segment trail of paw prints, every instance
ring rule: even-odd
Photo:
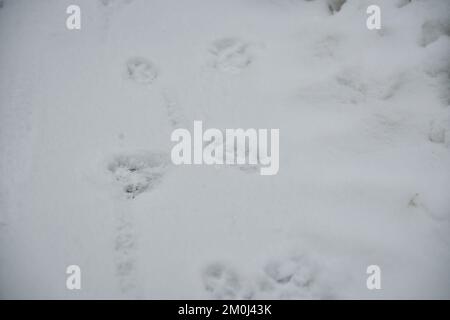
[[[137,236],[131,208],[128,203],[122,200],[127,200],[134,199],[139,195],[152,190],[161,182],[168,164],[168,159],[166,153],[154,152],[140,152],[131,154],[120,154],[113,157],[107,165],[107,169],[118,186],[118,190],[123,198],[116,202],[116,224],[114,236],[115,268],[116,273],[120,290],[124,294],[136,296],[138,294],[137,269]]]
[[[136,296],[138,283],[137,280],[137,237],[134,228],[133,217],[132,212],[125,207],[121,207],[116,213],[117,224],[116,225],[114,243],[115,270],[120,291],[124,294]]]
[[[256,46],[253,44],[235,37],[226,37],[213,41],[209,50],[212,56],[212,67],[222,72],[234,74],[238,74],[244,69],[250,66],[255,59],[254,50]]]
[[[186,118],[177,101],[175,97],[170,93],[168,89],[163,89],[162,94],[164,101],[164,105],[166,109],[167,114],[170,126],[174,129],[187,125],[186,122]]]
[[[217,263],[209,265],[203,272],[202,277],[204,288],[208,295],[214,299],[329,299],[334,297],[327,285],[321,278],[322,269],[317,263],[306,256],[301,255],[271,260],[262,267],[262,270],[256,271],[257,276],[245,278],[228,265]]]
[[[167,154],[155,152],[141,152],[143,153],[127,154],[123,154],[115,156],[108,165],[108,170],[120,187],[123,194],[127,199],[133,199],[143,193],[151,190],[159,184],[165,172],[169,162]]]

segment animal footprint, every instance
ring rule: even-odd
[[[108,169],[112,174],[115,180],[119,182],[122,187],[123,192],[126,194],[127,198],[133,198],[145,191],[150,190],[160,181],[168,164],[168,160],[167,155],[160,153],[139,153],[131,155],[120,155],[115,157],[108,166]]]
[[[311,283],[313,276],[313,270],[311,269],[311,265],[300,257],[295,257],[285,260],[277,260],[269,262],[265,267],[265,272],[271,279],[280,284],[286,284],[292,282],[300,286],[307,286]]]
[[[255,272],[254,275],[246,278],[239,276],[239,274],[227,265],[218,263],[210,265],[203,271],[203,281],[205,290],[215,299],[310,299],[331,298],[333,294],[330,293],[330,289],[321,276],[321,268],[316,263],[306,256],[302,255],[297,255],[284,258],[271,260],[263,266],[262,273]]]
[[[238,299],[244,297],[243,290],[242,282],[238,274],[231,268],[226,265],[219,263],[209,265],[204,271],[203,274],[203,281],[205,290],[215,299]]]
[[[136,245],[136,240],[133,224],[131,220],[133,218],[129,214],[122,212],[118,218],[118,224],[116,228],[116,235],[114,244],[115,256],[116,273],[119,280],[119,284],[121,291],[125,293],[133,290],[136,286],[136,261],[135,257]]]
[[[165,89],[162,93],[167,113],[168,119],[169,117],[169,122],[172,128],[178,128],[184,121],[185,123],[185,118],[181,109],[175,98],[171,95],[167,89]]]
[[[254,46],[249,43],[236,38],[223,38],[215,41],[212,44],[210,51],[214,58],[213,63],[213,67],[223,72],[232,73],[239,73],[243,69],[249,66],[252,62],[254,58],[252,50]]]
[[[436,119],[431,122],[430,127],[429,136],[428,136],[430,141],[436,143],[440,143],[449,146],[450,138],[450,121],[447,119]]]
[[[158,77],[158,72],[156,66],[150,61],[144,58],[140,57],[136,57],[129,60],[126,64],[126,76],[133,81],[140,84],[150,84]]]
[[[264,268],[265,279],[263,279],[261,283],[265,284],[266,291],[275,298],[284,299],[302,299],[321,298],[321,285],[319,279],[318,281],[319,270],[315,264],[305,256],[295,256],[285,259],[271,260]]]
[[[340,11],[342,7],[346,1],[347,0],[327,0],[328,8],[331,14],[333,14]]]
[[[439,39],[442,36],[450,36],[450,22],[447,20],[440,20],[442,21],[436,20],[438,21],[426,21],[422,26],[422,36],[420,40],[420,44],[425,47]]]

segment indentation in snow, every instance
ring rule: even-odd
[[[215,299],[235,299],[242,298],[242,285],[241,280],[239,276],[236,271],[229,266],[225,264],[221,263],[215,263],[206,267],[206,268],[203,272],[202,278],[203,278],[204,287],[211,297]]]
[[[115,156],[108,166],[108,169],[112,174],[115,180],[120,184],[123,191],[128,198],[133,198],[142,193],[155,187],[160,181],[169,162],[166,154],[160,153],[149,152],[147,153],[140,153],[128,155],[126,154]]]
[[[130,79],[137,83],[144,84],[151,84],[158,76],[158,72],[156,66],[151,61],[141,57],[136,57],[128,60],[126,64],[126,76]]]
[[[328,285],[321,276],[323,269],[317,262],[306,255],[291,255],[286,257],[270,259],[260,270],[254,270],[253,275],[243,276],[226,264],[220,263],[211,264],[203,271],[203,280],[206,291],[210,294],[211,298],[222,299],[313,299],[330,298],[334,294],[329,290]]]
[[[228,37],[214,40],[209,51],[214,56],[213,67],[223,72],[232,73],[234,74],[239,73],[244,69],[251,65],[251,64],[254,59],[254,52],[253,54],[254,45],[246,41],[233,37]]]

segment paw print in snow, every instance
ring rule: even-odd
[[[324,285],[320,279],[320,270],[316,264],[305,256],[293,256],[283,259],[273,260],[266,264],[264,268],[265,278],[260,282],[266,285],[265,295],[277,299],[311,299],[324,298]]]
[[[120,155],[115,157],[108,166],[108,169],[112,174],[115,180],[120,183],[121,186],[127,197],[133,199],[138,195],[145,191],[150,190],[158,184],[163,176],[168,163],[167,155],[160,153],[140,153],[142,154],[126,155]]]
[[[144,58],[138,57],[129,60],[126,64],[126,76],[130,79],[137,83],[142,84],[151,84],[158,76],[158,72],[156,66],[150,61]]]
[[[248,42],[243,41],[237,38],[223,38],[214,41],[211,46],[210,51],[214,58],[212,63],[213,67],[223,72],[230,73],[238,73],[242,70],[250,65],[254,59],[253,52],[254,45]]]
[[[242,282],[240,276],[230,267],[221,263],[215,263],[207,266],[203,273],[203,283],[206,291],[210,294],[212,298],[217,299],[237,299],[244,298]]]

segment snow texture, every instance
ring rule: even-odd
[[[187,299],[337,299],[450,298],[450,2],[446,0],[191,0],[77,0],[82,12],[81,30],[70,31],[64,25],[70,0],[0,0],[0,297],[78,299],[110,298]],[[280,128],[280,170],[276,176],[260,176],[252,166],[175,166],[170,162],[171,132],[180,127],[192,130],[193,120],[200,120],[209,128]],[[82,271],[82,290],[66,290],[66,266],[78,264]],[[374,263],[382,269],[382,290],[366,289],[366,268]],[[366,29],[367,7],[373,4],[381,6],[381,30]]]

